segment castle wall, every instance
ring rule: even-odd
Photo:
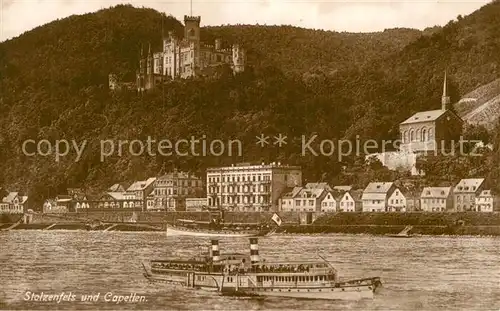
[[[376,157],[384,166],[391,170],[398,170],[409,171],[413,175],[417,175],[422,174],[416,168],[416,164],[417,154],[411,152],[401,151],[394,151],[392,152],[376,153],[367,155],[365,158],[368,159],[372,157]]]

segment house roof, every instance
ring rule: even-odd
[[[116,192],[123,191],[120,189],[126,190],[128,188],[126,184],[124,183],[116,183],[107,189],[109,190],[107,191],[112,192]]]
[[[295,187],[290,191],[289,191],[282,196],[283,199],[298,198],[321,198],[326,195],[330,191],[320,188],[313,188],[299,187]]]
[[[18,196],[18,192],[9,192],[7,196],[3,198],[3,202],[8,203],[12,203],[16,196]]]
[[[447,111],[445,110],[440,109],[438,110],[434,110],[419,112],[416,113],[409,118],[402,122],[400,123],[403,124],[410,124],[422,122],[433,121],[437,120],[440,117]]]
[[[308,188],[303,188],[294,196],[297,198],[320,198],[323,194],[324,193],[329,192],[324,189]]]
[[[113,199],[118,200],[125,200],[124,193],[122,192],[108,192],[107,194],[113,198]]]
[[[28,196],[21,196],[20,199],[19,203],[22,204],[23,204],[28,200]]]
[[[184,178],[182,179],[189,178],[199,178],[193,175],[188,174],[190,173],[179,171],[181,172],[173,172],[167,173],[157,178],[160,179],[169,179]]]
[[[364,191],[366,193],[387,193],[394,184],[393,182],[373,182],[368,184]]]
[[[362,200],[363,190],[353,190],[349,191],[349,193],[354,200],[356,201],[360,201]]]
[[[484,178],[478,178],[474,179],[463,179],[455,186],[454,191],[454,192],[463,193],[472,193],[476,192],[479,187],[483,184],[484,180]]]
[[[329,195],[331,195],[334,200],[337,201],[339,200],[338,197],[335,192],[329,191],[327,190],[320,196],[324,199],[323,200]]]
[[[452,188],[453,187],[424,187],[421,193],[421,198],[446,198],[450,195]]]
[[[328,183],[324,182],[320,182],[318,183],[307,183],[305,186],[305,188],[314,189],[325,189],[329,191],[331,191],[332,190]]]
[[[147,180],[143,181],[137,181],[132,184],[126,191],[139,191],[144,190],[156,180],[156,178],[148,178]]]
[[[479,197],[492,197],[492,195],[491,190],[483,190],[479,195]]]
[[[340,185],[338,186],[334,186],[333,189],[336,190],[344,192],[352,190],[352,186],[344,186]]]
[[[394,184],[393,182],[372,182],[367,186],[363,192],[362,196],[362,200],[384,200],[388,194],[388,192]]]

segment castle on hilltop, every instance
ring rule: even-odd
[[[136,75],[136,87],[139,92],[154,88],[157,85],[161,84],[170,79],[184,79],[193,77],[208,76],[213,76],[221,66],[227,65],[232,69],[233,73],[243,72],[246,64],[246,51],[238,44],[233,44],[231,48],[223,48],[221,39],[216,39],[213,45],[205,44],[200,41],[200,28],[201,16],[184,16],[184,38],[179,38],[175,36],[173,31],[168,32],[168,37],[163,37],[163,51],[152,53],[150,44],[148,50],[147,55],[144,56],[141,47],[141,57],[139,63],[139,68]]]

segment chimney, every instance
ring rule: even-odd
[[[259,261],[259,256],[258,243],[258,239],[256,238],[250,238],[250,260],[252,264],[260,262]]]
[[[445,70],[444,77],[443,87],[442,102],[442,110],[445,111],[449,109],[450,99],[450,98],[447,94],[447,74]]]
[[[212,262],[216,262],[220,261],[220,257],[219,246],[218,240],[214,240],[216,239],[212,240],[211,241],[211,246],[212,244],[211,251]]]

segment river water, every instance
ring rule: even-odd
[[[75,310],[89,309],[206,310],[441,310],[500,310],[500,239],[480,237],[420,237],[404,239],[363,235],[294,236],[275,236],[259,239],[260,259],[274,260],[281,259],[318,259],[317,253],[327,258],[337,269],[341,277],[352,278],[378,276],[382,277],[383,287],[374,300],[354,301],[322,301],[273,298],[244,298],[222,297],[215,293],[175,287],[167,284],[151,284],[143,276],[141,260],[157,259],[167,256],[194,256],[207,249],[210,240],[190,237],[166,237],[165,233],[130,232],[29,231],[15,231],[0,232],[0,309]],[[244,238],[220,240],[220,251],[249,253],[249,241]],[[48,302],[30,300],[30,293],[58,294],[62,292],[74,294],[75,301]],[[143,301],[117,304],[104,298],[132,294],[144,296]],[[81,302],[81,295],[98,295],[96,302]]]

